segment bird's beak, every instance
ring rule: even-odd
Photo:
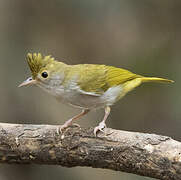
[[[29,77],[28,79],[21,83],[18,87],[20,87],[30,85],[36,84],[38,82],[35,80],[31,78],[33,77]]]

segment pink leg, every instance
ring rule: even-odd
[[[63,130],[72,125],[73,124],[72,121],[76,120],[88,113],[90,110],[88,109],[84,109],[81,113],[68,120],[62,125],[57,129],[57,133],[60,134],[60,131],[62,134],[62,130]],[[80,126],[78,124],[75,125]]]
[[[107,127],[106,126],[105,122],[109,115],[111,110],[109,106],[108,105],[105,109],[105,114],[103,119],[99,124],[99,125],[94,128],[94,135],[96,136],[98,131],[100,131],[104,132],[103,129]]]

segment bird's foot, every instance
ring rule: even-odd
[[[94,128],[94,132],[95,138],[97,135],[98,130],[99,131],[104,132],[104,128],[106,128],[106,126],[105,122],[101,121],[103,122],[98,123],[100,124]]]
[[[76,123],[72,123],[72,119],[67,120],[63,125],[62,125],[57,128],[57,133],[58,135],[62,134],[63,131],[69,127],[73,125],[77,127],[80,127],[80,125]]]

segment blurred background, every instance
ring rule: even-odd
[[[170,136],[175,139],[181,141],[181,113],[180,109],[181,105],[180,61],[181,53],[181,0],[176,0],[172,1],[168,0],[161,1],[155,0],[116,0],[112,1],[108,0],[50,0],[32,0],[28,1],[20,0],[13,1],[7,0],[0,0],[0,103],[0,121],[8,123],[58,124],[63,124],[65,120],[80,112],[78,110],[59,103],[54,99],[40,89],[35,87],[23,88],[20,89],[16,87],[31,74],[30,73],[25,57],[28,52],[40,52],[45,55],[51,54],[55,58],[68,64],[89,63],[105,64],[125,68],[141,75],[155,76],[169,78],[175,80],[175,84],[157,84],[151,83],[145,84],[137,88],[112,107],[112,112],[106,124],[110,127],[125,130],[160,134]],[[37,180],[41,179],[45,180],[54,179],[78,179],[83,180],[96,179],[115,180],[119,179],[126,180],[140,180],[151,179],[135,175],[107,170],[88,168],[64,168],[60,166],[18,165],[8,165],[2,164],[0,167],[0,180]],[[98,111],[89,113],[87,116],[78,121],[79,124],[86,127],[95,126],[99,123],[105,113],[102,109]]]

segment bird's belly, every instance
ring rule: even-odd
[[[71,105],[79,108],[86,109],[90,109],[99,108],[107,106],[110,106],[115,103],[120,95],[122,90],[122,86],[120,85],[118,86],[112,87],[107,90],[106,92],[101,95],[93,95],[81,92],[76,89],[72,90],[66,90],[62,87],[50,89],[46,89],[49,93],[56,97],[56,99],[62,102],[63,103]]]
[[[56,96],[55,96],[57,100],[65,104],[71,105],[72,106],[83,109],[91,109],[96,108],[102,106],[104,106],[104,104],[101,99],[100,97],[87,95],[78,93],[76,92],[62,92],[62,93]]]
[[[80,108],[85,108],[90,109],[99,108],[107,106],[110,106],[114,104],[119,98],[123,91],[122,90],[122,86],[120,85],[118,86],[112,87],[107,90],[106,92],[99,96],[94,96],[94,95],[78,93],[72,94],[72,92],[70,96],[68,96],[67,101],[69,104]]]
[[[98,108],[104,106],[105,106],[105,102],[102,101],[101,97],[87,95],[81,94],[73,96],[71,99],[68,99],[68,103],[73,106],[85,109],[85,108],[87,109],[91,109]]]

